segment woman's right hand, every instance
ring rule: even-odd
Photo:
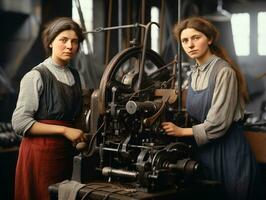
[[[182,136],[182,128],[178,127],[178,126],[171,122],[162,122],[162,127],[166,134],[172,136]]]
[[[69,138],[70,142],[71,140],[73,144],[78,144],[76,143],[84,142],[86,138],[85,139],[85,135],[83,131],[79,129],[67,127],[66,126],[63,134],[68,140]]]
[[[171,122],[162,122],[162,124],[161,124],[163,129],[167,135],[172,136],[181,137],[188,136],[192,136],[193,134],[192,128],[183,128],[178,126]]]

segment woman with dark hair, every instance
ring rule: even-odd
[[[12,124],[15,132],[23,137],[20,147],[16,170],[15,185],[15,199],[22,200],[49,200],[48,186],[55,183],[71,178],[72,172],[72,164],[75,151],[74,146],[77,143],[85,140],[83,131],[74,127],[73,124],[81,109],[82,101],[82,93],[80,80],[78,72],[70,66],[70,60],[75,56],[79,49],[80,44],[83,40],[82,30],[79,25],[70,18],[62,17],[52,21],[44,28],[42,36],[43,44],[47,54],[47,58],[43,62],[36,66],[23,77],[20,84],[20,89],[16,107],[12,117]]]
[[[196,157],[201,165],[202,179],[220,181],[224,187],[226,199],[243,200],[247,199],[251,200],[262,198],[258,178],[259,170],[254,156],[251,151],[250,147],[245,138],[243,128],[241,121],[244,116],[245,103],[248,98],[245,81],[240,71],[233,63],[223,50],[217,45],[218,37],[218,32],[214,25],[204,18],[198,17],[192,17],[182,21],[174,26],[173,32],[178,42],[180,42],[185,52],[190,58],[195,60],[195,65],[190,68],[192,72],[189,81],[189,85],[187,97],[186,108],[189,115],[196,123],[192,128],[183,128],[171,122],[163,122],[162,126],[166,134],[179,137],[193,136],[197,145]]]

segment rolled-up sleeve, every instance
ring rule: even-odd
[[[199,146],[206,144],[211,141],[224,135],[230,126],[234,119],[238,98],[238,85],[236,75],[234,70],[229,67],[224,67],[218,74],[216,78],[216,83],[215,85],[211,107],[204,122],[201,124],[196,125],[192,127],[194,137],[196,141]]]
[[[25,136],[27,131],[36,121],[34,117],[35,112],[38,110],[39,102],[39,97],[42,91],[43,85],[42,80],[40,74],[37,70],[33,70],[29,72],[28,72],[22,79],[20,83],[20,89],[16,106],[12,116],[12,120],[11,120],[13,128],[18,135]]]

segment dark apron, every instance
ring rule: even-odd
[[[238,200],[249,200],[260,199],[254,196],[259,196],[263,195],[259,191],[260,185],[257,178],[258,174],[258,167],[254,156],[251,151],[250,147],[245,138],[242,124],[238,122],[233,122],[225,135],[217,139],[215,139],[197,149],[197,158],[202,168],[201,174],[203,179],[219,181],[223,184],[227,199]],[[203,123],[207,116],[207,114],[210,108],[215,84],[215,79],[222,65],[218,65],[213,67],[207,89],[199,91],[195,91],[189,86],[187,98],[187,111],[190,116],[200,123]]]
[[[62,181],[71,178],[72,173],[73,159],[74,151],[71,142],[62,136],[54,136],[46,137],[37,136],[35,137],[24,137],[20,145],[19,153],[16,170],[15,193],[15,200],[48,200],[49,198],[48,186]],[[58,121],[54,121],[53,124],[62,125],[68,126],[68,124]]]
[[[16,170],[15,189],[15,200],[48,200],[49,198],[48,186],[71,178],[73,165],[73,158],[75,151],[70,140],[67,139],[63,136],[58,135],[46,136],[29,136],[23,138],[20,147]],[[81,89],[79,77],[77,72],[71,69],[73,75],[75,79],[75,83],[73,86],[69,86],[56,80],[52,73],[44,66],[42,66],[37,69],[41,74],[43,82],[43,92],[40,97],[39,107],[34,117],[36,120],[42,123],[60,125],[72,127],[72,124],[80,110],[81,104]]]

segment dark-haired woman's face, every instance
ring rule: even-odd
[[[50,44],[50,48],[52,48],[52,58],[55,62],[56,63],[63,66],[67,64],[76,54],[78,50],[79,44],[78,37],[75,32],[76,31],[70,30],[65,30],[56,36],[52,43]]]
[[[209,47],[212,41],[207,38],[206,35],[201,32],[200,32],[193,28],[185,28],[181,33],[180,38],[182,46],[187,55],[191,58],[196,60],[198,64],[201,64],[205,62],[211,54]]]

